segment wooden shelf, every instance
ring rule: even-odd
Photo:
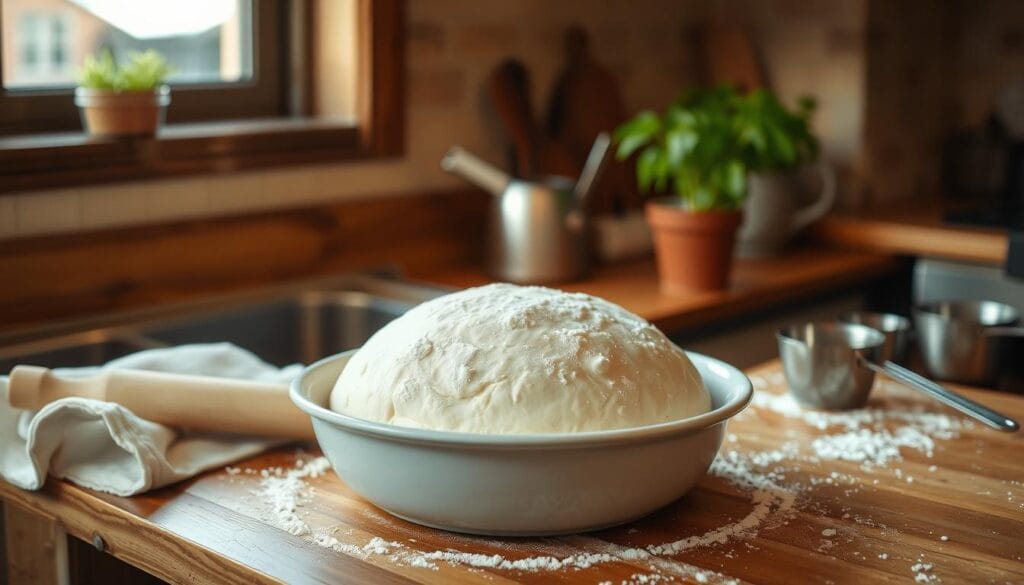
[[[559,285],[561,289],[595,295],[616,303],[645,318],[666,331],[705,324],[715,320],[725,319],[830,292],[865,284],[873,279],[893,273],[900,263],[890,256],[864,252],[818,249],[797,249],[779,257],[753,260],[737,260],[734,266],[731,285],[729,290],[687,294],[668,294],[660,291],[653,259],[600,267],[589,277],[581,281]],[[427,273],[418,276],[435,283],[460,288],[485,284],[492,281],[478,269],[464,269],[441,273]]]
[[[883,211],[869,211],[853,214],[833,214],[818,222],[811,230],[812,237],[827,244],[883,253],[931,257],[1001,265],[1005,264],[1009,238],[1005,230],[975,228],[944,223],[942,219],[942,206],[936,202],[916,202],[912,204],[903,204]]]

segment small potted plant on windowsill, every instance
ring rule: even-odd
[[[816,148],[816,143],[808,142],[801,136],[791,136],[785,128],[767,128],[760,117],[767,102],[763,90],[742,95],[726,85],[717,88],[691,90],[669,106],[662,115],[645,110],[616,130],[617,156],[621,161],[638,152],[636,167],[640,190],[665,194],[648,202],[645,213],[653,233],[658,270],[662,288],[668,292],[719,290],[727,287],[737,230],[742,220],[741,212],[748,188],[748,172],[758,170],[766,149],[776,149],[779,139],[774,132],[783,132],[794,148]],[[778,104],[773,95],[770,102]]]
[[[163,83],[170,71],[170,67],[162,55],[152,50],[130,53],[126,62],[119,67],[108,49],[97,55],[87,55],[80,73],[79,84],[75,92],[75,103],[80,109],[84,126],[88,133],[95,136],[153,136],[162,123],[166,108],[170,102],[170,89]]]

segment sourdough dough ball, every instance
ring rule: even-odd
[[[426,429],[498,434],[527,433],[564,433],[633,427],[676,420],[709,411],[711,401],[698,373],[684,353],[648,322],[612,303],[584,294],[568,294],[548,288],[495,284],[458,292],[426,302],[385,326],[352,356],[329,397],[331,409],[361,419]]]

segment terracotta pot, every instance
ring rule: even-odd
[[[83,125],[88,133],[95,136],[153,136],[163,121],[166,108],[170,101],[170,90],[165,84],[151,91],[118,91],[93,89],[78,87],[75,92],[75,103],[80,109]]]
[[[662,289],[670,293],[719,290],[727,287],[731,267],[736,232],[741,222],[742,214],[738,211],[691,212],[681,208],[676,197],[666,197],[647,202],[646,211],[647,219],[652,228],[658,270]]]

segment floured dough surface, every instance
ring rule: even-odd
[[[634,427],[681,419],[710,410],[710,398],[697,371],[686,355],[651,324],[620,307],[590,295],[565,293],[548,288],[495,284],[446,295],[418,306],[382,328],[353,355],[335,385],[330,398],[330,409],[358,418],[416,428],[495,434],[538,433],[565,433]]]

